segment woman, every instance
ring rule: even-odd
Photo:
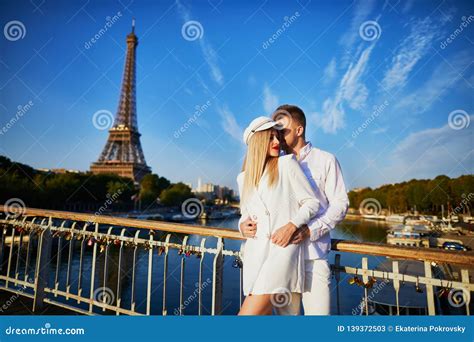
[[[299,244],[289,244],[288,232],[292,233],[309,222],[319,209],[319,203],[315,196],[310,184],[293,155],[280,156],[280,143],[278,137],[277,122],[265,117],[257,117],[244,132],[244,141],[248,146],[243,171],[237,178],[241,200],[240,207],[243,218],[250,218],[258,223],[255,237],[247,239],[243,248],[243,288],[246,298],[238,315],[270,315],[277,294],[291,297],[292,292],[302,293],[304,286],[304,252]]]

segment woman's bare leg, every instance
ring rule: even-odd
[[[271,315],[272,313],[271,294],[266,294],[264,295],[251,295],[246,297],[238,314],[239,315]]]

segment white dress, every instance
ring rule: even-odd
[[[279,173],[278,180],[274,186],[268,187],[268,176],[266,171],[260,180],[258,189],[251,194],[246,204],[241,204],[241,212],[243,220],[248,217],[257,222],[257,228],[256,237],[247,239],[243,246],[243,290],[245,295],[250,295],[295,292],[302,293],[304,288],[304,250],[302,244],[291,244],[284,248],[272,243],[270,239],[272,233],[287,223],[292,221],[298,228],[310,222],[311,218],[317,214],[319,207],[319,203],[309,182],[293,155],[279,157],[278,165]],[[242,194],[245,172],[238,174],[237,180],[240,194]]]

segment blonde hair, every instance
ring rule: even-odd
[[[241,197],[242,202],[244,202],[252,192],[256,190],[266,169],[268,173],[268,186],[270,187],[276,184],[278,177],[278,157],[269,157],[268,154],[272,129],[267,129],[267,130],[255,132],[255,133],[251,138],[248,144],[247,153],[243,164],[242,171],[244,171],[244,182]]]

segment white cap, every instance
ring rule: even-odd
[[[244,143],[248,145],[249,140],[253,136],[255,132],[262,131],[269,129],[279,124],[270,118],[264,116],[260,116],[253,120],[245,130],[243,136]]]

